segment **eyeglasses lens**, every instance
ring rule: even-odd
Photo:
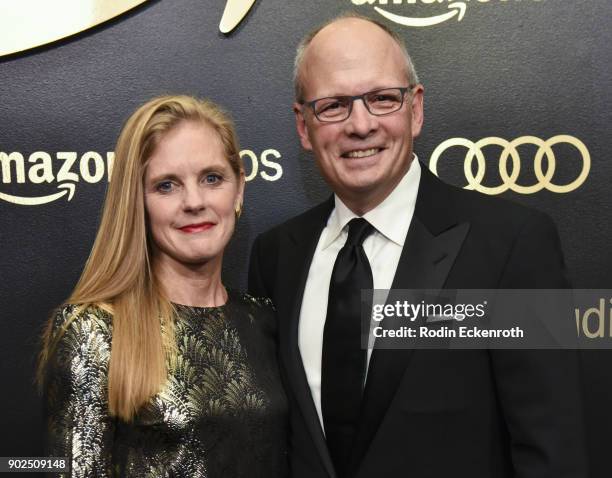
[[[372,114],[379,115],[384,115],[396,111],[401,107],[402,99],[402,92],[398,89],[387,89],[365,94],[364,97],[369,110]]]
[[[352,108],[352,102],[358,99],[362,99],[370,113],[374,115],[384,115],[392,113],[400,109],[403,101],[403,93],[401,89],[397,88],[391,88],[389,89],[383,89],[365,93],[357,97],[343,96],[325,98],[317,100],[314,105],[314,110],[315,114],[320,121],[334,122],[346,120],[349,116]]]

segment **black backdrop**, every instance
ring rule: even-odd
[[[0,258],[0,378],[4,391],[0,394],[1,456],[42,454],[41,404],[32,382],[39,333],[50,310],[65,299],[76,282],[93,241],[108,175],[109,157],[122,122],[135,107],[156,94],[178,92],[206,96],[226,106],[236,120],[249,181],[245,201],[245,211],[225,260],[225,284],[244,288],[250,243],[256,234],[322,200],[329,192],[318,176],[311,157],[301,151],[294,128],[291,78],[294,47],[306,31],[328,18],[348,9],[380,19],[404,36],[426,89],[425,128],[414,149],[426,164],[438,146],[453,137],[474,141],[495,137],[511,140],[535,136],[514,151],[522,169],[517,184],[536,184],[535,158],[542,142],[559,135],[570,136],[570,142],[552,147],[556,166],[552,183],[569,184],[578,176],[587,158],[571,143],[584,144],[591,162],[585,182],[572,191],[561,193],[545,189],[528,195],[509,190],[501,195],[550,213],[559,227],[571,278],[577,288],[612,288],[612,225],[610,184],[612,177],[611,148],[612,60],[610,56],[612,4],[607,0],[467,0],[461,22],[457,16],[430,27],[403,26],[383,18],[374,7],[409,18],[430,18],[449,13],[448,1],[389,2],[372,0],[258,0],[244,21],[229,35],[220,34],[218,25],[226,2],[207,0],[151,0],[135,10],[93,29],[54,44],[0,58],[0,161]],[[607,443],[612,424],[612,356],[606,352],[583,354],[590,452],[596,477],[607,477]],[[446,180],[463,187],[465,147],[453,146],[438,156],[438,173]],[[501,184],[498,166],[504,148],[491,143],[481,149],[488,169],[481,184],[491,187]],[[18,198],[48,198],[45,204],[23,205]],[[544,173],[551,167],[551,152],[541,163]],[[70,174],[59,170],[74,158]],[[17,174],[23,160],[23,178]]]

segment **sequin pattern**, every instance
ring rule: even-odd
[[[286,398],[280,385],[275,346],[275,319],[269,302],[231,291],[228,303],[222,307],[202,308],[177,305],[178,317],[175,329],[177,356],[169,365],[167,386],[144,406],[129,425],[108,415],[107,381],[112,331],[112,317],[101,309],[91,308],[75,315],[74,306],[68,306],[59,311],[55,319],[55,330],[66,329],[52,357],[46,389],[49,451],[50,456],[71,456],[73,477],[123,476],[134,477],[287,477],[286,450]]]

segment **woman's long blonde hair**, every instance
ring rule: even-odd
[[[114,167],[106,196],[101,221],[93,247],[80,278],[66,304],[78,304],[80,310],[94,305],[113,313],[113,332],[108,384],[110,414],[129,422],[138,409],[162,388],[167,378],[166,354],[172,351],[174,310],[156,279],[152,265],[151,248],[143,195],[143,180],[148,161],[161,138],[179,123],[185,121],[203,122],[216,130],[222,141],[227,159],[234,173],[239,177],[243,169],[233,122],[225,112],[212,102],[182,95],[157,97],[144,104],[133,113],[123,127],[116,146]],[[45,367],[61,334],[53,332],[53,320],[51,318],[44,333],[38,372],[39,385],[44,382]],[[165,323],[163,335],[161,324]]]

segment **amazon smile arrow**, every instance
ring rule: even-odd
[[[407,17],[391,13],[384,10],[379,7],[373,7],[377,12],[389,20],[402,25],[412,27],[427,27],[442,23],[457,16],[457,21],[461,21],[465,15],[466,5],[464,2],[455,2],[448,5],[450,11],[440,15],[424,18],[415,18]]]
[[[0,192],[0,199],[15,204],[29,206],[33,206],[45,204],[52,202],[64,196],[68,195],[67,200],[70,201],[73,197],[75,189],[75,185],[72,183],[62,183],[57,186],[57,189],[64,189],[64,190],[50,195],[39,197],[23,197],[11,195]]]

